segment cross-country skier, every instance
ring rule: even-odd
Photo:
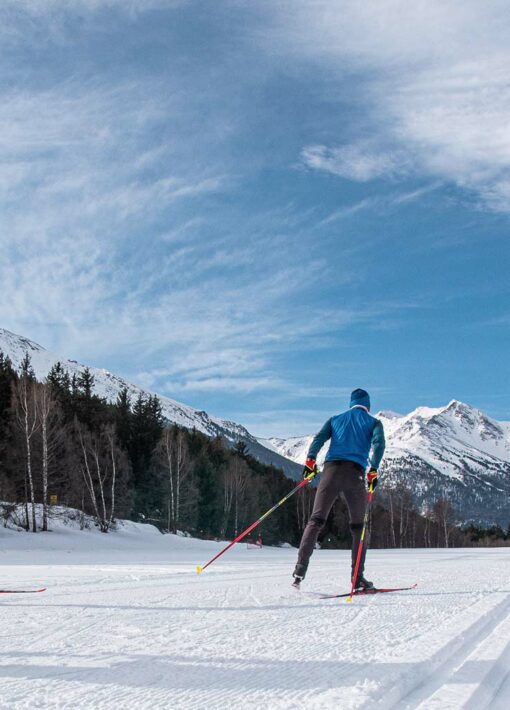
[[[305,577],[309,561],[319,534],[327,519],[333,505],[341,492],[348,506],[352,539],[352,562],[351,581],[353,576],[366,506],[365,470],[371,450],[370,464],[367,474],[368,483],[376,487],[378,468],[384,453],[385,445],[384,431],[382,423],[370,414],[370,396],[364,389],[356,389],[351,394],[350,409],[329,419],[311,442],[302,476],[310,474],[315,468],[317,455],[327,440],[331,440],[320,482],[316,494],[312,515],[303,534],[298,554],[298,560],[293,574],[294,586],[298,587]],[[365,544],[354,589],[373,589],[373,583],[365,579],[364,572]]]

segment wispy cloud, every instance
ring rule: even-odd
[[[436,181],[416,189],[396,194],[389,198],[389,203],[397,206],[413,202],[428,194],[437,190],[442,186],[442,182]]]
[[[493,210],[510,211],[510,123],[510,52],[508,43],[509,5],[501,0],[487,5],[468,0],[464,3],[432,1],[418,4],[393,0],[383,3],[373,0],[363,3],[338,3],[333,0],[322,0],[312,4],[279,3],[264,7],[269,16],[265,35],[256,38],[293,62],[318,62],[328,74],[327,94],[332,94],[331,84],[338,78],[338,92],[343,90],[342,80],[349,72],[357,77],[357,87],[350,86],[362,117],[358,134],[330,146],[322,144],[304,147],[302,158],[308,166],[333,173],[355,181],[364,181],[407,173],[434,176],[477,194],[481,203]]]
[[[480,12],[468,2],[465,22],[455,22],[463,13],[449,2],[436,7],[442,21],[432,62],[435,19],[423,3],[412,20],[406,4],[387,3],[387,16],[378,3],[273,3],[216,3],[210,13],[194,12],[203,2],[96,0],[5,2],[0,9],[3,61],[0,70],[1,283],[0,323],[66,355],[117,371],[157,391],[180,396],[202,408],[228,401],[226,407],[274,409],[274,424],[302,400],[321,410],[316,423],[349,392],[337,368],[328,388],[329,371],[314,377],[323,356],[338,368],[349,353],[384,340],[384,331],[407,319],[410,290],[389,272],[399,235],[361,227],[375,216],[383,219],[423,199],[437,187],[454,182],[484,205],[504,210],[508,194],[506,127],[494,106],[506,106],[504,75],[495,71],[491,90],[486,78],[507,51],[499,35],[475,82],[469,73],[464,44],[467,29]],[[338,120],[339,85],[348,90],[348,108]],[[478,97],[487,95],[487,136],[479,126],[485,121]],[[414,22],[419,22],[427,39],[413,38]],[[477,63],[484,46],[477,40],[473,47]],[[417,247],[406,237],[406,257]],[[430,240],[414,239],[430,252]],[[461,109],[449,95],[454,87]]]
[[[317,226],[323,227],[337,221],[356,214],[362,211],[370,209],[376,206],[379,202],[379,198],[375,197],[368,197],[360,200],[351,205],[347,205],[337,210],[336,210],[326,217],[318,222]]]
[[[493,328],[507,328],[510,324],[510,313],[504,313],[504,314],[489,318],[480,321],[474,322],[470,324],[470,329],[475,328],[484,328],[488,327]]]
[[[361,212],[370,211],[381,212],[390,210],[411,203],[440,188],[442,183],[438,181],[434,182],[416,189],[385,194],[379,194],[367,197],[357,201],[352,204],[348,204],[334,211],[316,224],[317,227],[326,227],[333,223],[356,215]]]
[[[409,159],[403,154],[382,150],[367,142],[358,142],[333,148],[329,148],[323,145],[308,146],[302,149],[301,158],[308,167],[325,171],[354,181],[365,182],[381,177],[388,178],[407,172]]]

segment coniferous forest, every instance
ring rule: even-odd
[[[87,368],[78,377],[69,375],[59,362],[53,366],[42,383],[37,381],[27,354],[17,372],[7,357],[0,353],[0,512],[6,525],[15,507],[23,510],[21,521],[27,532],[51,529],[51,502],[91,514],[100,530],[107,533],[121,517],[154,524],[163,532],[186,532],[197,537],[232,539],[296,485],[278,469],[260,462],[248,453],[244,442],[233,444],[164,421],[159,400],[154,394],[131,401],[125,388],[112,404],[94,393],[94,377]],[[508,536],[499,528],[484,529],[473,526],[462,530],[453,524],[453,511],[446,500],[439,500],[427,515],[422,515],[415,507],[410,489],[385,489],[384,483],[379,486],[371,516],[371,547],[423,547],[506,544]],[[313,506],[314,488],[310,486],[300,491],[261,524],[259,531],[265,544],[298,543]],[[333,509],[320,539],[322,547],[347,548],[351,545],[347,508],[340,499]],[[37,519],[35,511],[38,504],[43,514]]]

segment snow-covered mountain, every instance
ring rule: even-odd
[[[506,527],[510,521],[510,422],[498,422],[472,406],[453,400],[448,405],[438,408],[420,407],[406,416],[387,411],[376,414],[384,423],[387,447],[381,470],[387,485],[396,486],[402,482],[411,487],[422,510],[430,508],[438,497],[445,496],[453,503],[459,519],[499,523]],[[164,417],[170,422],[196,429],[209,436],[221,436],[231,443],[244,441],[250,452],[260,460],[281,468],[292,478],[298,479],[313,435],[289,438],[256,439],[245,427],[234,422],[217,418],[183,403],[159,395]],[[9,357],[17,368],[27,352],[37,377],[42,380],[55,362],[60,361],[70,374],[82,372],[86,366],[50,352],[32,341],[0,328],[0,351]],[[132,399],[149,394],[146,390],[106,370],[90,367],[95,379],[95,393],[113,402],[122,388],[126,387]],[[326,445],[318,458],[321,464],[327,451]]]
[[[422,509],[430,508],[438,497],[446,496],[453,504],[459,519],[466,520],[478,520],[488,523],[497,522],[506,527],[510,521],[510,422],[496,421],[472,406],[453,400],[447,406],[436,408],[421,407],[404,416],[389,412],[381,412],[376,415],[383,423],[388,444],[381,469],[381,476],[390,487],[403,482],[412,488]],[[266,446],[271,446],[277,452],[299,463],[303,464],[313,435],[285,439],[273,438],[260,441]],[[327,449],[325,445],[319,457],[319,463],[323,462]]]
[[[217,418],[190,406],[158,394],[162,407],[163,415],[167,421],[183,426],[189,429],[193,428],[211,437],[221,436],[231,443],[242,441],[246,444],[249,452],[265,463],[273,464],[285,471],[287,475],[296,478],[300,472],[300,467],[291,460],[283,457],[271,447],[267,448],[244,427],[234,422]],[[41,380],[46,376],[53,365],[59,361],[71,376],[82,372],[86,366],[51,352],[31,340],[0,328],[0,351],[10,358],[14,367],[18,368],[27,352],[30,356],[32,365],[37,378]],[[150,392],[104,369],[89,367],[95,379],[94,393],[111,401],[115,401],[120,390],[126,387],[133,402],[140,394],[148,395]]]

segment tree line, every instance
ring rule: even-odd
[[[94,518],[101,532],[109,532],[118,517],[152,523],[165,532],[185,531],[204,538],[231,537],[241,531],[294,485],[280,469],[261,463],[247,453],[245,444],[239,442],[233,446],[219,438],[210,438],[195,430],[190,430],[165,422],[158,396],[141,394],[132,400],[126,387],[120,391],[115,402],[109,402],[94,392],[94,376],[88,368],[72,375],[57,361],[42,382],[37,382],[28,353],[17,370],[0,351],[0,501],[6,516],[14,503],[22,504],[24,512],[23,526],[29,531],[47,530],[51,500],[55,497],[59,504],[81,510]],[[266,521],[261,531],[265,542],[296,541],[299,531],[297,509],[289,507]],[[39,520],[35,514],[38,507],[43,510]]]
[[[165,421],[158,396],[139,394],[133,401],[126,387],[120,391],[115,402],[109,402],[94,392],[94,377],[88,368],[72,375],[57,361],[42,382],[37,382],[28,353],[17,370],[0,351],[0,504],[6,517],[15,503],[23,505],[23,526],[29,531],[48,530],[51,500],[93,516],[100,531],[109,532],[118,517],[152,523],[165,532],[184,531],[203,538],[233,538],[295,486],[279,468],[261,463],[249,454],[243,441],[233,444]],[[385,490],[380,484],[371,516],[371,547],[430,547],[496,543],[497,532],[484,536],[483,528],[464,531],[454,525],[454,513],[446,500],[441,498],[425,516],[416,508],[411,491],[404,486]],[[263,523],[260,530],[265,544],[289,543],[297,546],[312,509],[315,490],[309,485]],[[320,539],[323,547],[350,547],[349,519],[344,503],[337,501]],[[36,516],[38,505],[43,515]]]

